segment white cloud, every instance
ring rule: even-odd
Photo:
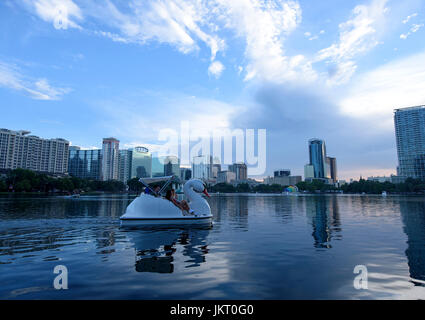
[[[77,24],[76,20],[82,20],[83,16],[81,10],[78,5],[71,0],[23,0],[25,5],[33,10],[39,17],[45,21],[53,24],[55,28],[59,29],[76,28],[82,28]]]
[[[354,60],[358,55],[363,54],[370,50],[379,44],[378,37],[378,31],[382,26],[385,17],[385,13],[389,10],[386,6],[388,0],[374,0],[368,5],[358,5],[353,10],[351,19],[339,25],[340,33],[338,42],[331,45],[330,47],[320,50],[315,61],[326,61],[334,65],[338,72],[330,73],[329,84],[338,84],[343,83],[350,79],[356,67]],[[338,75],[345,75],[342,78]]]
[[[347,114],[357,117],[376,117],[376,126],[385,125],[392,126],[392,110],[396,108],[425,104],[425,92],[423,89],[425,86],[425,52],[395,61],[389,63],[374,70],[361,75],[355,80],[346,97],[341,102],[342,111]]]
[[[199,49],[198,41],[202,42],[210,49],[212,62],[215,58],[218,51],[225,49],[225,42],[221,39],[213,32],[216,26],[208,21],[208,9],[202,1],[192,0],[187,1],[179,0],[147,1],[134,0],[129,3],[129,10],[125,13],[119,10],[112,2],[108,0],[105,6],[100,6],[92,8],[89,13],[96,18],[116,29],[115,33],[107,31],[98,31],[98,33],[106,36],[116,41],[137,43],[144,44],[151,40],[157,41],[161,43],[167,43],[176,46],[178,50],[185,54]]]
[[[418,15],[417,13],[413,13],[413,14],[406,17],[402,22],[404,24],[405,24],[411,20],[409,19],[411,19],[417,16]]]
[[[410,28],[409,32],[405,33],[407,34],[402,34],[401,33],[400,38],[404,40],[408,38],[411,34],[416,32],[423,27],[424,27],[424,24],[412,24],[411,28]]]
[[[308,80],[315,79],[316,75],[307,59],[302,55],[290,57],[285,54],[284,43],[288,36],[294,31],[301,21],[302,12],[299,3],[295,1],[277,1],[261,2],[250,0],[236,0],[232,1],[218,0],[221,20],[224,21],[225,27],[234,31],[238,37],[243,38],[246,44],[245,51],[245,56],[247,63],[245,70],[245,80],[258,79],[262,80],[279,82],[289,80]]]
[[[32,79],[23,75],[19,69],[15,66],[4,63],[0,61],[0,87],[3,87],[19,91],[23,91],[29,95],[34,99],[41,100],[58,100],[66,93],[70,92],[70,88],[55,88],[50,85],[46,79]]]
[[[208,69],[208,73],[211,75],[216,76],[214,77],[219,78],[224,70],[225,68],[222,63],[218,61],[213,61],[215,62],[212,62]]]

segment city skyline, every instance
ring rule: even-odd
[[[2,101],[0,127],[16,130],[27,129],[44,138],[66,137],[75,145],[87,148],[95,147],[102,138],[110,136],[117,137],[123,147],[145,146],[149,148],[157,146],[158,130],[174,127],[183,120],[189,120],[194,129],[219,127],[267,129],[267,176],[279,167],[289,167],[295,175],[302,175],[307,158],[304,142],[314,136],[326,141],[328,152],[338,159],[338,175],[340,179],[396,174],[397,156],[393,120],[393,109],[425,104],[425,94],[422,89],[425,84],[424,0],[409,0],[402,3],[392,0],[338,1],[270,1],[270,5],[241,0],[233,2],[167,0],[158,5],[153,1],[130,1],[128,5],[114,1],[54,0],[8,1],[0,3],[1,39],[0,56],[0,97]],[[248,21],[257,21],[255,29]]]

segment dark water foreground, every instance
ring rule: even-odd
[[[417,197],[317,196],[235,196],[211,197],[210,204],[214,214],[214,227],[210,229],[127,230],[120,228],[118,219],[132,199],[124,196],[83,197],[76,199],[37,197],[0,197],[0,299],[11,299],[209,299],[425,299],[425,199]],[[68,270],[68,290],[57,290],[53,288],[54,267],[63,264]],[[356,265],[366,265],[368,273],[368,289],[355,290],[353,281],[356,276],[353,272]]]

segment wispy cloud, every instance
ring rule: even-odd
[[[22,0],[23,4],[28,8],[33,11],[43,20],[47,22],[52,23],[55,28],[59,29],[76,28],[81,29],[81,26],[76,22],[83,19],[82,12],[78,5],[71,0]]]
[[[413,13],[413,14],[406,17],[402,22],[404,24],[405,24],[411,20],[409,19],[411,19],[417,16],[418,15],[417,13]]]
[[[329,71],[329,83],[346,83],[352,76],[357,69],[355,58],[359,55],[363,54],[377,46],[379,43],[377,31],[382,24],[388,9],[386,6],[388,0],[373,0],[369,5],[359,5],[354,8],[352,12],[352,18],[345,22],[339,25],[340,33],[338,42],[331,45],[330,47],[320,50],[317,56],[317,61],[326,61],[330,64]]]
[[[413,24],[410,29],[409,32],[400,35],[400,38],[404,40],[408,38],[411,34],[415,33],[425,25],[423,24]]]
[[[354,80],[353,84],[341,103],[342,110],[347,114],[355,117],[372,118],[376,119],[376,126],[384,126],[392,128],[392,109],[416,105],[421,105],[425,103],[425,92],[423,89],[425,86],[425,52],[422,53],[417,54],[388,63],[369,72],[363,74]]]
[[[4,63],[0,61],[0,86],[2,87],[24,92],[34,99],[41,100],[59,100],[66,93],[70,92],[70,88],[57,88],[53,87],[49,84],[48,80],[42,78],[38,79],[34,79],[30,77],[24,75],[18,67],[14,65]]]

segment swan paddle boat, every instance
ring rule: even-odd
[[[139,181],[144,184],[150,194],[142,193],[128,205],[125,214],[120,217],[122,227],[123,226],[164,225],[212,225],[212,216],[210,207],[206,199],[201,196],[202,193],[209,197],[205,184],[200,179],[192,179],[186,182],[183,188],[184,193],[190,208],[190,212],[184,211],[179,208],[170,201],[161,196],[171,183],[178,181],[177,176],[167,176],[169,177],[147,178],[141,178]],[[164,182],[165,183],[159,192],[155,192],[149,185],[155,183]]]

